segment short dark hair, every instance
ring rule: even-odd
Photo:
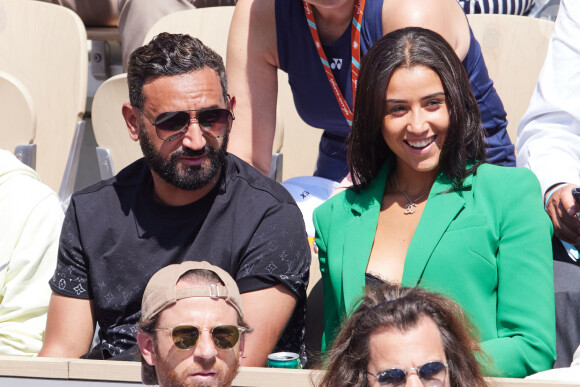
[[[375,43],[363,58],[357,87],[352,128],[348,140],[348,158],[349,168],[356,189],[364,188],[375,177],[386,160],[395,156],[383,139],[381,129],[385,110],[385,95],[391,77],[397,69],[424,66],[434,71],[439,77],[443,86],[450,119],[448,131],[441,153],[439,162],[441,169],[451,180],[455,188],[459,188],[467,175],[475,171],[478,165],[485,160],[485,152],[484,137],[478,104],[471,90],[469,79],[461,62],[452,48],[440,35],[432,31],[417,27],[410,27],[394,31],[384,36]],[[471,169],[465,170],[468,160],[476,163]]]
[[[350,318],[344,324],[329,354],[329,366],[320,387],[360,386],[368,386],[367,368],[370,354],[369,339],[372,332],[381,327],[392,328],[404,332],[415,327],[422,318],[430,318],[437,326],[441,336],[448,365],[449,378],[451,387],[487,387],[474,353],[481,351],[475,336],[475,330],[457,304],[448,298],[421,288],[406,288],[387,283],[366,287],[366,294]]]
[[[127,78],[129,89],[129,97],[131,105],[142,111],[145,100],[142,90],[146,80],[151,77],[181,75],[201,70],[206,67],[213,69],[219,75],[225,102],[227,98],[227,79],[223,60],[220,55],[205,45],[198,39],[185,34],[172,34],[164,32],[154,37],[151,42],[135,50],[130,56],[127,73]]]

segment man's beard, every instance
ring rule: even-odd
[[[188,373],[191,371],[195,371],[203,368],[198,365],[192,369],[188,369],[180,374],[174,368],[169,366],[158,358],[155,367],[159,384],[162,387],[230,387],[233,381],[238,372],[239,364],[237,362],[227,369],[222,368],[216,369],[212,368],[218,372],[213,381],[207,382],[196,382],[188,379]]]
[[[224,133],[221,146],[217,149],[211,147],[206,144],[201,150],[194,150],[187,148],[173,152],[168,159],[163,159],[155,149],[150,139],[145,130],[144,122],[140,122],[140,135],[139,142],[146,162],[153,171],[170,184],[180,189],[189,191],[200,189],[209,184],[219,171],[224,162],[229,135],[229,131]],[[209,161],[210,166],[199,165],[187,166],[178,164],[179,157],[196,157],[205,155]]]

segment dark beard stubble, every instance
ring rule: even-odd
[[[145,161],[153,171],[170,184],[180,189],[189,191],[201,189],[210,183],[219,171],[225,160],[226,152],[229,136],[229,131],[224,133],[221,146],[217,149],[211,147],[206,144],[201,150],[194,150],[187,148],[173,152],[168,159],[163,159],[155,149],[146,131],[142,120],[139,124],[140,135],[139,140],[140,146],[144,156]],[[178,163],[178,159],[183,156],[190,157],[201,156],[205,154],[211,165],[182,166]]]

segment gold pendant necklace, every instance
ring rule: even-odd
[[[415,213],[414,207],[418,207],[417,206],[416,202],[420,200],[426,196],[426,194],[421,195],[421,196],[414,200],[411,199],[406,192],[405,192],[399,187],[397,179],[395,174],[393,174],[394,182],[395,180],[395,185],[397,190],[404,195],[408,202],[405,206],[404,214],[411,214]]]

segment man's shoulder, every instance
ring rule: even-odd
[[[83,214],[90,220],[94,215],[111,214],[120,207],[125,208],[131,207],[131,204],[136,196],[136,191],[142,187],[142,182],[149,172],[149,168],[142,158],[134,162],[123,169],[116,175],[109,179],[103,180],[78,191],[73,194],[71,198],[71,206],[74,206],[76,215]]]
[[[143,159],[139,159],[126,167],[113,177],[105,180],[102,180],[76,192],[72,196],[73,200],[83,198],[93,200],[100,195],[102,195],[110,191],[119,190],[136,189],[139,185],[143,178],[145,173],[149,171],[149,168],[146,164]]]
[[[296,204],[289,192],[280,184],[274,180],[262,174],[253,167],[233,154],[226,155],[226,189],[228,189],[228,182],[231,182],[232,192],[229,194],[233,196],[244,195],[252,195],[251,198],[255,201],[271,200],[278,203],[283,203]]]

